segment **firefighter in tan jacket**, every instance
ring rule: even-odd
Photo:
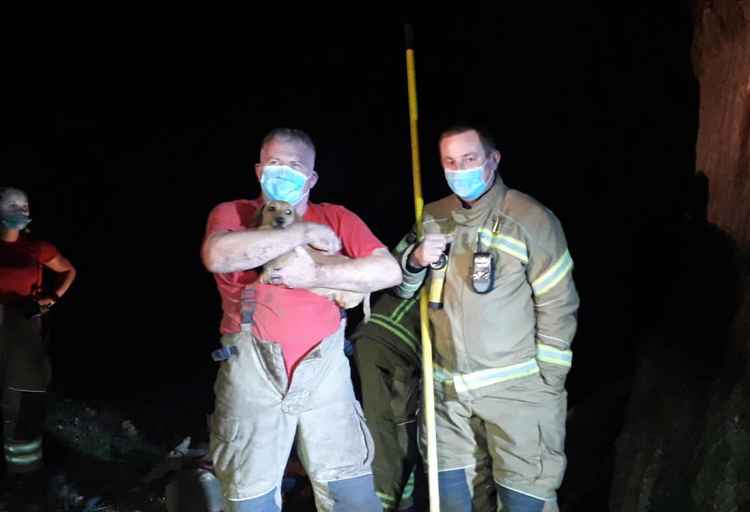
[[[500,157],[491,138],[473,127],[456,127],[441,134],[439,148],[446,179],[454,194],[424,207],[423,238],[399,255],[404,277],[397,294],[405,298],[413,296],[423,283],[431,288],[430,328],[434,341],[437,445],[441,512],[470,510],[495,510],[495,493],[505,512],[555,510],[556,492],[562,480],[566,463],[564,448],[566,408],[565,380],[572,363],[571,343],[576,330],[576,313],[579,302],[571,273],[573,265],[559,220],[546,208],[526,194],[507,188],[496,172]],[[442,293],[431,282],[443,280]]]

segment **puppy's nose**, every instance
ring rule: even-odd
[[[285,221],[284,217],[275,217],[274,220],[275,224],[280,227],[284,225]]]

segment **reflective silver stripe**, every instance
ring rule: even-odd
[[[451,383],[453,378],[453,374],[447,370],[441,367],[434,363],[433,368],[433,374],[435,382],[446,383]]]
[[[37,439],[30,442],[23,443],[11,441],[6,441],[5,448],[5,452],[12,454],[24,454],[33,452],[42,448],[42,439]]]
[[[506,381],[528,376],[539,372],[539,368],[536,360],[532,359],[528,361],[506,367],[484,370],[468,374],[464,374],[454,377],[454,384],[457,393],[463,392]]]
[[[493,247],[519,259],[524,263],[528,263],[528,250],[526,244],[522,241],[503,234],[494,233],[485,228],[478,228],[478,235],[482,244]]]
[[[572,366],[573,355],[571,350],[561,350],[551,346],[539,343],[537,345],[537,359],[540,361],[570,367]]]
[[[6,454],[5,459],[8,464],[21,465],[30,465],[38,462],[42,460],[42,454],[40,451],[39,453],[24,455],[10,455]]]
[[[25,389],[17,388],[12,386],[8,386],[8,389],[11,390],[20,392],[31,393],[46,393],[46,390],[32,389]]]
[[[499,483],[496,479],[495,482],[497,485],[518,493],[537,499],[541,501],[548,502],[555,501],[557,498],[544,498],[540,496],[534,495],[527,492],[521,491],[507,485]]]
[[[555,286],[570,272],[573,267],[573,261],[567,249],[564,254],[549,268],[536,279],[531,284],[534,294],[538,297],[550,290]]]
[[[415,474],[413,469],[405,486],[402,493],[402,500],[410,498],[413,494],[415,485]]]
[[[5,441],[4,452],[5,459],[9,465],[24,466],[31,465],[41,461],[43,457],[42,442],[41,438],[28,442],[23,442]]]
[[[422,284],[425,278],[427,270],[426,268],[417,273],[412,273],[407,270],[406,269],[407,258],[411,251],[407,250],[402,254],[400,263],[403,271],[402,273],[403,277],[402,283],[397,288],[396,286],[397,295],[402,298],[411,298]]]
[[[539,372],[538,364],[536,359],[530,359],[524,362],[504,367],[487,369],[465,374],[454,374],[435,365],[434,370],[435,381],[443,383],[453,383],[457,393],[464,392],[502,382],[532,375]]]
[[[422,284],[422,279],[417,282],[409,282],[405,273],[401,284],[396,289],[397,294],[400,298],[404,298],[408,299],[413,297]]]

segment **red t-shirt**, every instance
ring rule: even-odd
[[[0,240],[0,303],[9,304],[30,296],[42,285],[42,279],[43,265],[55,258],[59,253],[55,246],[47,242],[22,236],[17,241],[9,242]]]
[[[277,342],[281,345],[285,360],[287,372],[290,376],[297,362],[324,338],[336,330],[340,322],[340,309],[333,301],[304,289],[290,289],[282,286],[256,283],[256,304],[252,328],[253,335],[262,340]],[[353,258],[366,257],[378,248],[385,247],[358,216],[342,206],[326,203],[316,204],[310,203],[302,220],[329,225],[341,240],[343,254]],[[240,296],[245,286],[255,282],[259,277],[260,268],[246,271],[214,274],[222,301],[223,315],[220,330],[222,334],[240,332]],[[207,225],[206,236],[221,230],[237,231],[257,227],[257,214],[263,205],[262,197],[254,200],[238,200],[219,204],[210,213]]]

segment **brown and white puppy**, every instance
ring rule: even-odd
[[[260,211],[260,221],[258,229],[283,229],[294,223],[297,219],[297,215],[294,209],[289,203],[281,201],[268,201]]]
[[[281,201],[268,201],[260,212],[260,221],[258,229],[286,229],[298,220],[295,210],[289,203]],[[305,250],[317,264],[322,265],[340,262],[351,259],[342,254],[328,255],[306,246],[296,248],[288,253],[281,255],[266,263],[260,277],[260,281],[267,284],[271,282],[271,271],[275,268],[280,268],[290,263],[295,258],[299,257],[298,250]],[[370,294],[326,288],[311,288],[309,291],[328,298],[344,309],[351,309],[363,302],[364,317],[365,322],[369,321],[370,315]]]

